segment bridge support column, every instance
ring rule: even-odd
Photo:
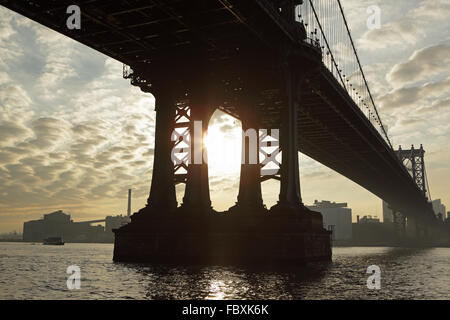
[[[424,240],[429,240],[431,235],[429,232],[429,230],[428,226],[424,225],[422,225],[422,232]]]
[[[259,160],[259,128],[258,121],[244,117],[242,119],[242,128],[243,132],[242,137],[242,153],[240,177],[239,192],[236,205],[229,209],[230,214],[239,212],[247,216],[250,215],[258,215],[267,211],[263,204],[261,189],[261,168]]]
[[[404,239],[407,235],[406,224],[407,219],[405,215],[402,214],[401,217],[401,233]]]
[[[138,216],[150,214],[163,214],[175,210],[177,206],[174,181],[173,164],[171,159],[172,145],[171,136],[174,126],[175,109],[173,96],[168,91],[162,90],[155,94],[156,115],[155,134],[154,160],[150,193],[145,207],[139,211]]]
[[[306,228],[323,229],[323,222],[321,214],[310,210],[305,207],[301,198],[298,151],[298,139],[297,112],[300,101],[301,84],[304,80],[306,73],[304,65],[296,65],[294,61],[299,57],[286,57],[286,61],[283,66],[284,71],[286,94],[286,103],[285,108],[282,112],[280,139],[280,146],[282,153],[282,158],[280,174],[280,191],[278,203],[269,210],[275,214],[301,217],[302,221]]]
[[[418,233],[418,227],[415,219],[411,217],[408,217],[407,222],[407,232],[408,238],[413,238],[417,237]]]
[[[424,223],[417,220],[417,218],[408,218],[407,224],[408,234],[412,241],[417,244],[423,245],[429,243],[431,234],[429,234],[429,232],[428,228]]]
[[[396,240],[401,240],[405,238],[406,234],[406,218],[402,213],[395,209],[392,209],[393,221],[395,237],[398,239]]]
[[[286,107],[282,114],[280,140],[280,146],[282,153],[281,173],[279,201],[274,208],[282,207],[288,209],[297,209],[303,207],[301,198],[298,153],[298,144],[297,113],[299,98],[300,83],[302,79],[297,77],[288,65],[284,66],[286,93],[287,102]]]
[[[206,104],[206,99],[199,99],[197,95],[190,99],[191,107],[191,122],[190,126],[191,138],[191,158],[188,166],[185,192],[180,210],[189,212],[189,214],[204,214],[212,211],[211,204],[209,186],[208,168],[206,148],[204,144],[204,137],[207,132],[209,119],[211,114]]]

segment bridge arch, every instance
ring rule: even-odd
[[[210,193],[213,208],[218,211],[225,211],[230,207],[235,204],[239,189],[239,183],[241,159],[242,137],[241,139],[242,125],[240,120],[227,114],[217,108],[212,115],[208,124],[208,133],[205,140],[208,156],[208,166]]]

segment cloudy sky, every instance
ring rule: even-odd
[[[152,173],[154,133],[154,97],[142,93],[122,78],[122,64],[6,9],[0,6],[0,232],[21,231],[23,221],[39,218],[45,213],[60,209],[71,214],[74,220],[85,220],[126,213],[127,188],[133,188],[133,212],[142,207],[146,201]],[[432,197],[441,199],[450,206],[450,0],[405,0],[401,1],[343,0],[343,4],[358,51],[382,118],[395,145],[423,144],[426,150],[426,161]],[[219,210],[224,210],[236,201],[240,161],[226,158],[226,154],[240,154],[239,122],[217,111],[210,123],[210,149],[210,183],[213,206]],[[303,200],[307,204],[323,199],[349,203],[354,215],[381,215],[381,203],[379,199],[355,184],[305,156],[300,156],[300,163]],[[365,10],[372,5],[378,5],[381,10],[381,29],[368,30],[366,22],[369,15]],[[265,181],[263,188],[264,202],[269,206],[275,203],[278,195],[278,183]],[[227,160],[228,166],[219,165]],[[179,199],[183,192],[179,186]]]

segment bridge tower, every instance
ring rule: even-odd
[[[403,150],[401,146],[399,146],[399,149],[395,151],[398,158],[405,166],[407,168],[416,184],[425,195],[427,194],[426,181],[425,169],[424,158],[425,152],[422,143],[419,149],[414,148],[414,145],[412,145],[410,150]]]
[[[413,144],[410,149],[402,149],[401,144],[395,152],[399,160],[403,164],[410,174],[413,180],[426,198],[428,193],[424,158],[425,152],[421,143],[420,148],[415,148]],[[397,235],[405,236],[408,228],[411,233],[418,237],[425,237],[427,233],[426,228],[412,218],[406,219],[406,216],[394,208],[392,210],[394,227],[396,231]]]

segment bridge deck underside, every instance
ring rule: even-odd
[[[323,70],[317,80],[311,82],[309,87],[305,88],[298,116],[299,132],[299,144],[301,152],[350,179],[386,201],[409,216],[421,215],[428,211],[424,198],[401,163],[397,160],[396,156],[373,126],[349,96],[327,70]]]
[[[226,60],[234,56],[238,47],[241,51],[258,52],[258,48],[268,51],[275,50],[276,42],[270,40],[290,37],[289,33],[277,19],[275,8],[270,8],[270,2],[262,0],[241,1],[233,0],[123,0],[115,1],[103,0],[59,1],[0,0],[0,4],[128,65],[150,61],[157,64],[164,61],[188,59],[199,52],[206,53],[208,60]],[[343,175],[387,201],[408,215],[423,215],[427,210],[425,199],[393,152],[348,95],[329,72],[324,67],[322,72],[304,86],[298,118],[300,151]],[[278,128],[283,100],[275,95],[273,99],[262,100],[260,107],[264,116],[264,127]],[[66,26],[66,7],[77,3],[82,9],[81,30],[69,30]],[[236,106],[222,106],[223,110],[237,116]],[[279,92],[283,90],[275,84],[274,88]]]
[[[279,37],[280,31],[275,28],[268,28],[261,33],[251,26],[269,18],[260,10],[255,10],[254,1],[218,0],[120,0],[115,1],[105,0],[42,0],[38,1],[22,0],[0,0],[0,4],[109,56],[129,65],[150,60],[156,62],[170,58],[180,58],[206,52],[210,59],[226,59],[235,52],[236,48],[260,46],[262,39],[269,36]],[[67,18],[71,15],[66,12],[68,6],[77,4],[81,10],[81,29],[69,30],[66,25]],[[243,16],[251,11],[253,16],[250,21]]]

